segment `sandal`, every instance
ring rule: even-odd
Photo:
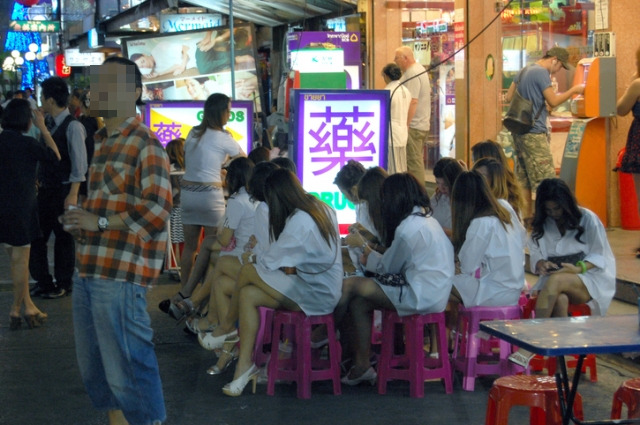
[[[221,351],[218,359],[218,363],[212,366],[207,370],[207,374],[212,375],[216,375],[224,373],[229,367],[239,356],[238,350],[238,346],[239,338],[234,339],[236,340],[226,341]],[[220,368],[218,365],[223,359],[223,357],[226,357],[226,360]]]
[[[508,356],[508,360],[515,364],[527,369],[532,358],[535,357],[535,353],[531,352],[527,352],[523,353],[522,351],[517,351]]]
[[[189,298],[185,298],[177,304],[171,303],[169,307],[169,315],[180,323],[193,314],[195,310],[193,303]]]

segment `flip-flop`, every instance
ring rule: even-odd
[[[508,356],[508,360],[515,364],[516,364],[526,369],[528,367],[531,360],[535,355],[535,353],[530,352],[528,356],[519,351],[517,351]]]

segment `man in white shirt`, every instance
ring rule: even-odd
[[[408,172],[412,174],[423,184],[425,183],[425,167],[423,157],[423,147],[426,141],[430,127],[431,101],[431,90],[429,78],[424,67],[415,60],[412,49],[406,46],[396,49],[394,61],[402,70],[403,75],[399,81],[408,88],[411,94],[407,123],[409,127],[407,146],[407,164]]]

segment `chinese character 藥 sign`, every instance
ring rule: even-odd
[[[45,32],[56,33],[60,32],[60,21],[40,21],[12,20],[9,25],[9,30],[19,32]]]
[[[164,146],[172,140],[178,138],[186,138],[191,128],[197,125],[202,121],[204,102],[151,102],[146,105],[146,124],[154,133],[162,144]],[[252,149],[253,113],[253,104],[249,101],[231,101],[231,115],[225,129],[230,132],[235,141],[239,143],[244,152],[248,153]]]
[[[354,91],[346,90],[294,90],[294,109],[292,121],[295,125],[295,143],[290,150],[290,157],[296,162],[299,176],[304,188],[337,210],[338,218],[343,234],[346,226],[355,221],[355,208],[340,192],[333,182],[338,171],[350,160],[355,160],[363,164],[365,168],[376,166],[386,168],[387,162],[388,114],[389,92],[385,90]]]

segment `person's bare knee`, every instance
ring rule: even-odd
[[[552,317],[568,317],[569,299],[567,295],[563,293],[559,294],[553,307],[552,313]]]

